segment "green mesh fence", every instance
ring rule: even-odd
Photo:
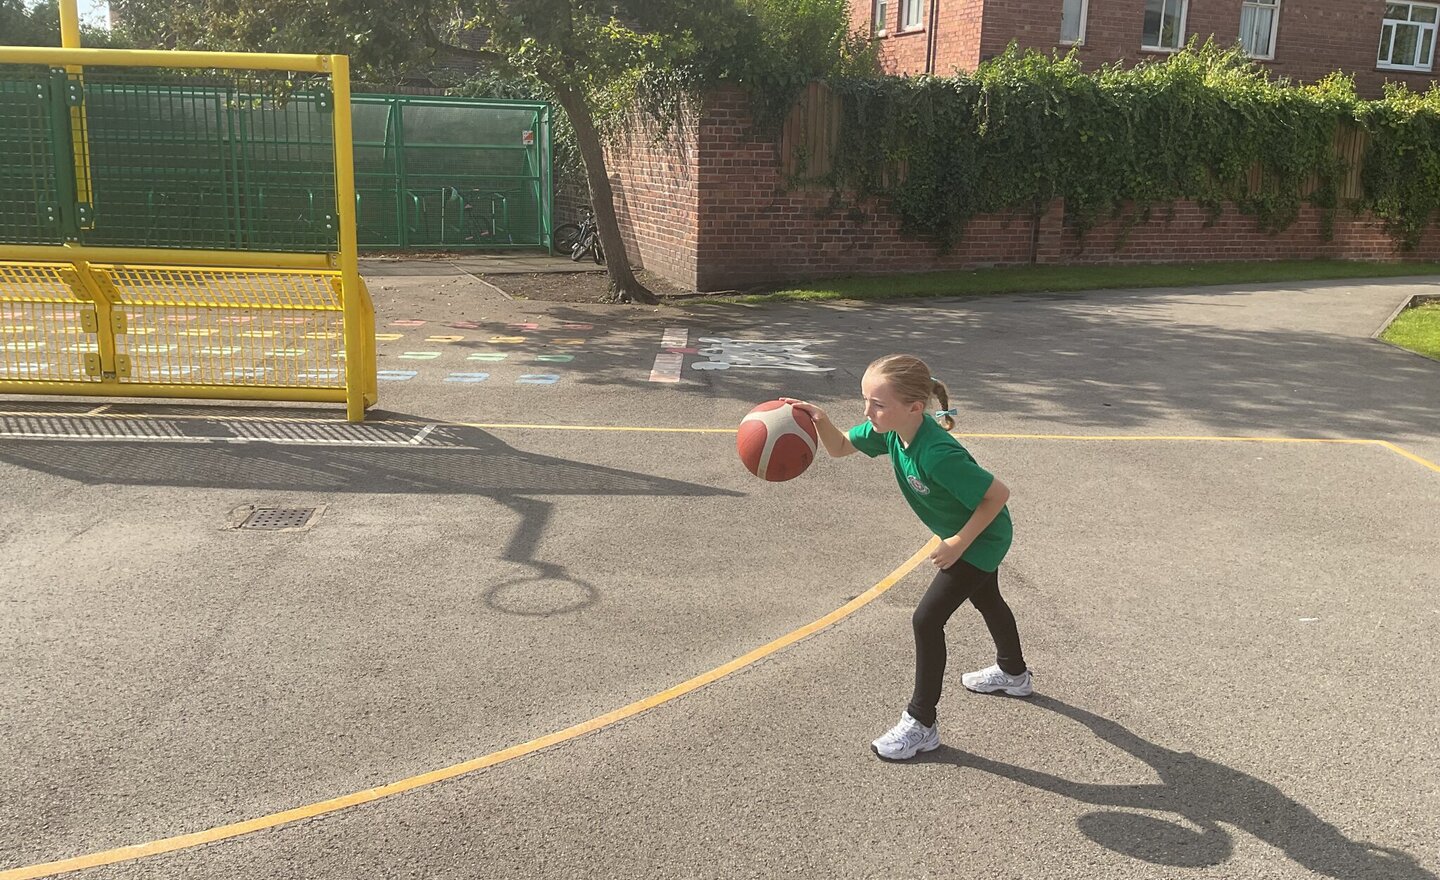
[[[56,169],[59,163],[70,161],[63,153],[56,154],[56,146],[64,146],[65,142],[56,143],[50,120],[55,108],[51,92],[51,77],[46,71],[23,68],[11,68],[0,77],[0,243],[57,244],[64,240],[61,216],[61,195],[57,186]]]
[[[282,75],[89,68],[82,74],[0,65],[0,243],[53,244],[68,241],[104,246],[314,252],[338,249],[334,180],[333,97],[325,80],[293,82]],[[352,102],[358,237],[361,247],[450,248],[536,247],[549,244],[551,179],[548,105],[535,103],[356,95]]]
[[[452,249],[548,246],[551,227],[550,109],[543,103],[370,95],[355,95],[353,127],[355,143],[358,235],[361,246]]]

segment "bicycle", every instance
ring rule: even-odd
[[[580,211],[580,224],[566,223],[556,227],[553,233],[554,246],[557,251],[568,254],[572,260],[577,262],[589,256],[598,264],[603,264],[605,259],[603,249],[594,215],[589,206],[581,206]]]

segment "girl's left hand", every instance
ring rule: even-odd
[[[943,570],[951,567],[961,556],[963,549],[952,544],[948,541],[941,541],[938,547],[930,554],[929,558],[936,567]]]

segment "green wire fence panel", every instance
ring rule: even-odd
[[[353,97],[357,200],[357,233],[361,247],[452,248],[548,247],[551,229],[551,166],[549,105],[531,102],[409,97],[367,94]]]
[[[51,120],[54,110],[50,75],[44,70],[13,67],[0,69],[0,244],[61,244],[64,239],[61,217],[60,193],[57,184],[57,164],[70,161],[63,151],[70,149],[68,140],[56,141]]]
[[[83,73],[0,65],[0,243],[53,244],[69,241],[102,246],[312,252],[338,249],[332,135],[333,96],[325,79],[295,82],[279,74],[86,68]],[[550,112],[544,103],[356,94],[352,101],[358,236],[361,247],[482,248],[549,245],[551,226]]]
[[[81,223],[80,241],[92,245],[316,252],[337,250],[332,121],[333,97],[326,83],[295,84],[281,78],[232,75],[171,78],[165,82],[132,71],[86,69],[83,107],[93,223]]]
[[[26,244],[52,244],[69,241],[98,246],[301,252],[327,252],[338,250],[332,121],[333,95],[326,80],[297,84],[277,74],[86,68],[82,74],[11,66],[0,67],[0,242]]]

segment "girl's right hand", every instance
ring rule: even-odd
[[[792,398],[783,397],[779,399],[783,402],[791,405],[795,408],[807,413],[815,422],[827,421],[829,416],[818,406],[808,402]]]

